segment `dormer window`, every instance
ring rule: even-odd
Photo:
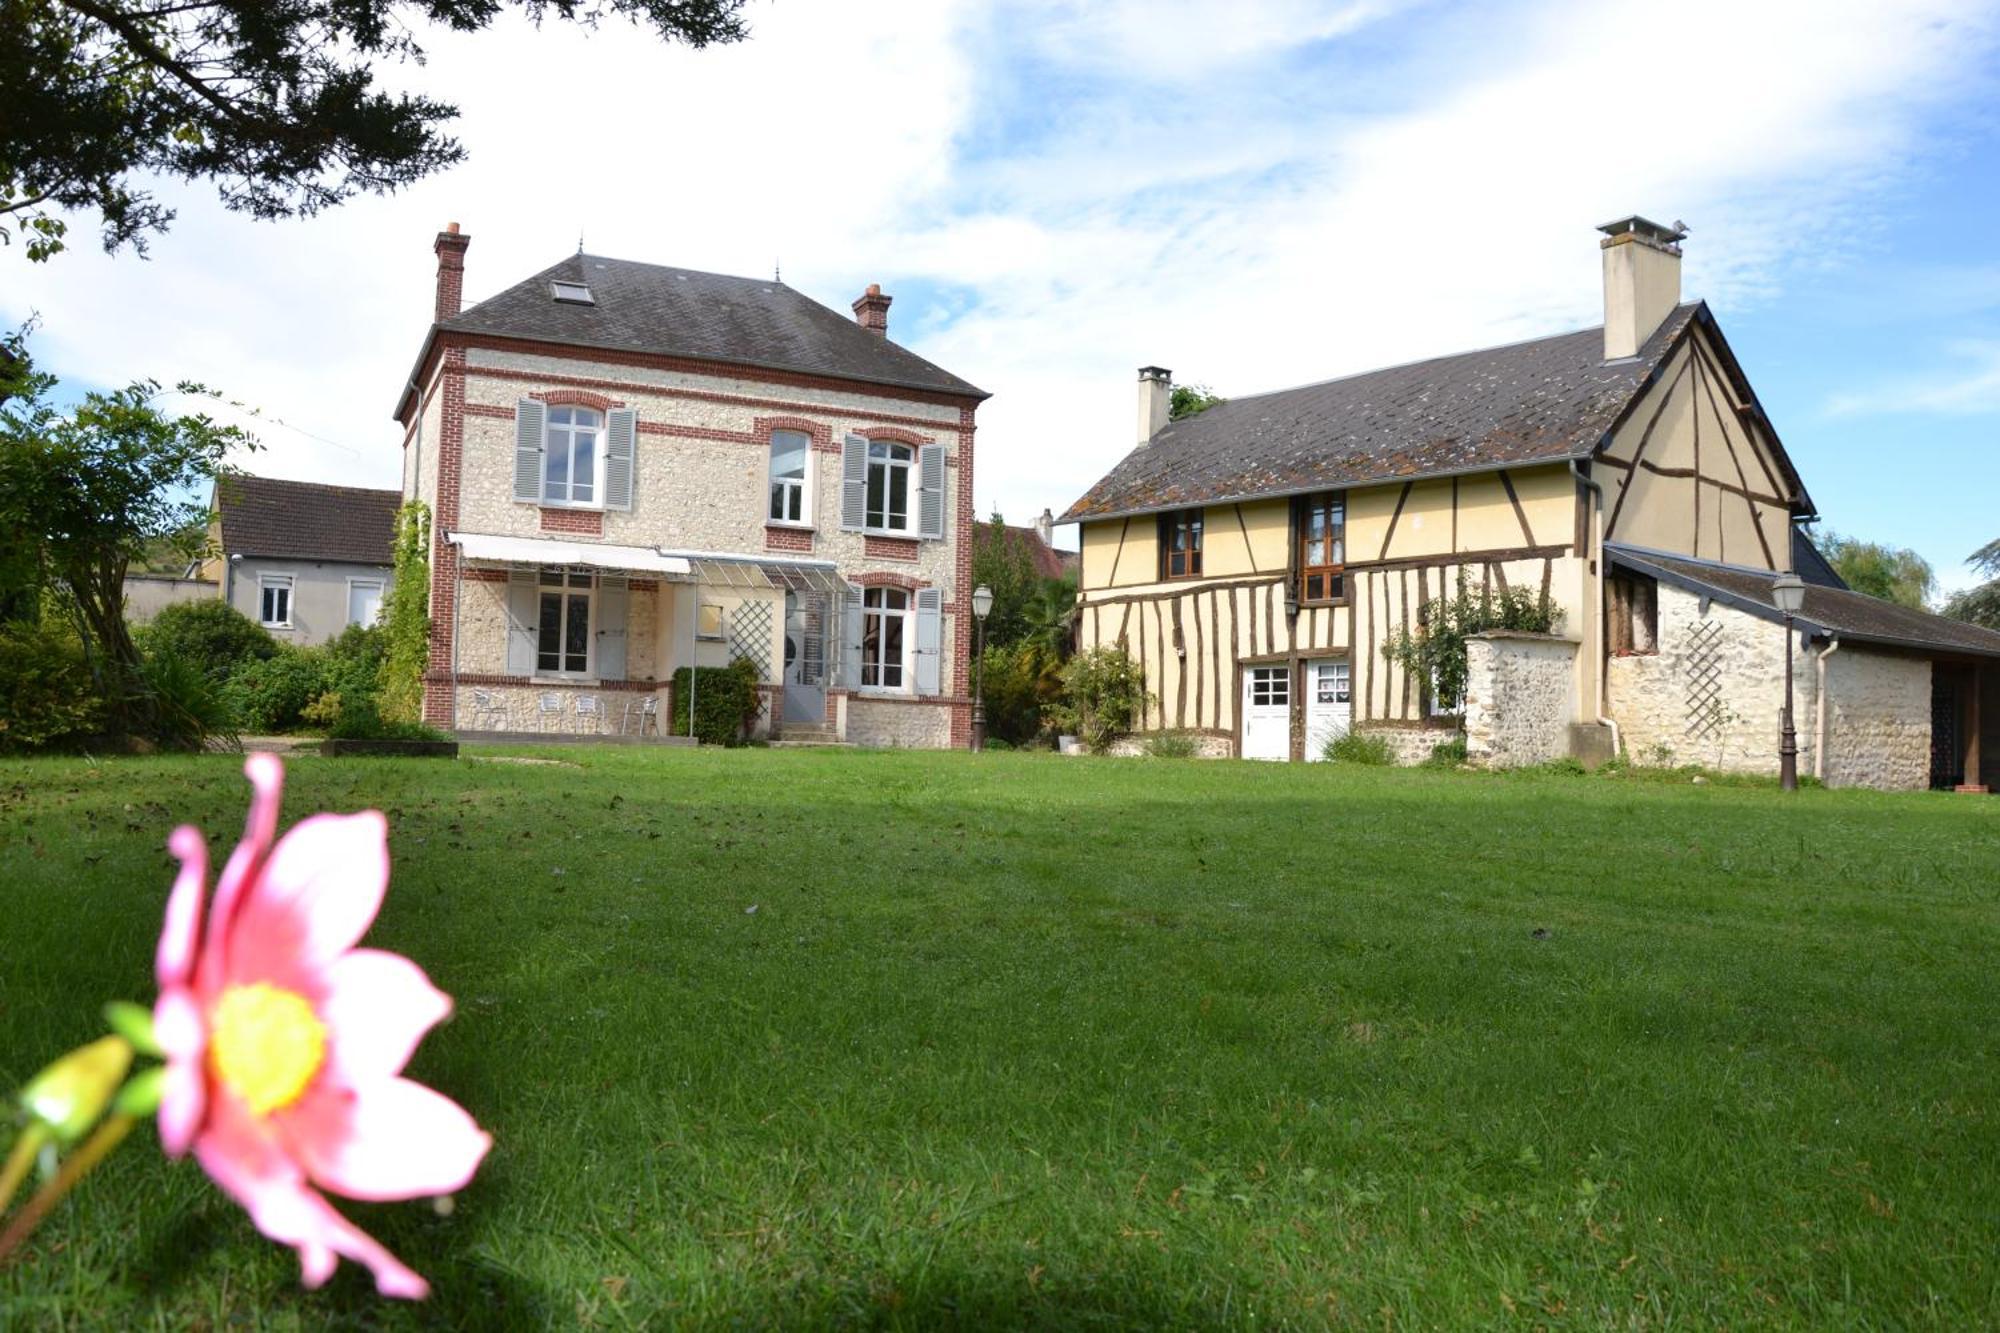
[[[585,305],[594,305],[594,298],[588,286],[582,283],[559,281],[553,281],[551,285],[553,298],[558,302]]]

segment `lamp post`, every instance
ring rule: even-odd
[[[983,703],[983,633],[985,620],[992,608],[994,597],[989,585],[979,584],[972,594],[972,608],[975,615],[978,629],[975,662],[975,693],[971,723],[971,747],[974,752],[982,752],[985,736],[985,717]]]
[[[1806,585],[1796,574],[1788,572],[1777,576],[1772,585],[1773,602],[1784,617],[1785,651],[1785,699],[1783,708],[1780,753],[1780,774],[1781,790],[1797,791],[1797,743],[1793,717],[1793,653],[1794,617],[1803,605]]]

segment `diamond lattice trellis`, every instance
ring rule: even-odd
[[[756,667],[759,680],[766,683],[774,682],[770,667],[770,649],[773,623],[771,602],[758,600],[747,600],[737,604],[730,616],[728,630],[731,655],[745,657]]]
[[[1719,733],[1725,720],[1721,694],[1722,667],[1720,657],[1721,623],[1716,620],[1703,620],[1688,631],[1684,653],[1687,683],[1685,733],[1695,740],[1710,740]]]

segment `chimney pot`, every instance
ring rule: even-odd
[[[1688,232],[1685,223],[1667,227],[1635,214],[1600,226],[1604,292],[1604,353],[1606,362],[1632,358],[1680,303],[1680,242]]]
[[[862,296],[855,301],[852,306],[856,320],[862,327],[879,336],[886,338],[888,329],[888,312],[893,298],[882,293],[879,283],[870,283]]]
[[[459,313],[462,305],[462,289],[465,254],[469,246],[470,237],[462,234],[458,222],[449,222],[445,231],[437,235],[433,248],[438,262],[436,277],[434,320],[439,323]]]
[[[1137,423],[1138,444],[1143,447],[1168,422],[1171,398],[1171,371],[1157,366],[1144,366],[1138,370],[1138,400]]]

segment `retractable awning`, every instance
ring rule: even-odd
[[[692,568],[688,580],[705,586],[741,589],[782,589],[792,591],[838,593],[846,586],[833,562],[763,555],[693,551],[663,552],[666,557],[685,560]]]
[[[613,571],[654,574],[669,577],[686,577],[692,570],[687,558],[663,553],[656,548],[592,543],[580,543],[453,531],[445,539],[460,548],[467,561],[548,567],[581,567]]]

